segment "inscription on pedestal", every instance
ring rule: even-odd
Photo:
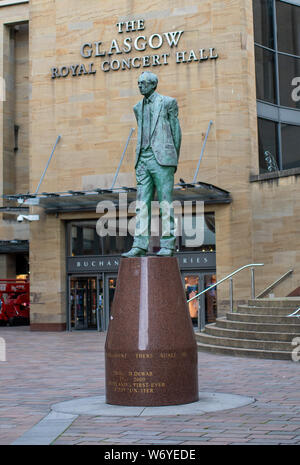
[[[118,360],[118,369],[111,370],[111,376],[107,383],[108,387],[115,393],[157,395],[165,393],[171,388],[173,383],[167,380],[170,378],[170,370],[166,370],[165,363],[167,361],[185,360],[187,356],[187,351],[182,351],[178,352],[174,351],[164,352],[134,352],[136,353],[107,352],[108,359],[114,360]],[[154,369],[139,369],[139,361],[144,364],[148,361]],[[123,360],[126,364],[121,364]],[[174,366],[174,372],[176,371]]]

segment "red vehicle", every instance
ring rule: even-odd
[[[12,325],[29,324],[30,320],[30,304],[29,285],[29,281],[25,280],[0,280],[0,325]]]

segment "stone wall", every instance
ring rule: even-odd
[[[299,179],[299,175],[295,175],[266,181],[254,182],[252,184],[253,224],[253,247],[255,260],[261,261],[266,264],[258,273],[257,292],[263,291],[265,288],[291,269],[295,271],[272,291],[276,297],[286,296],[299,287],[300,281],[300,236],[299,232],[300,224],[300,209],[299,204],[300,198]]]
[[[28,30],[29,8],[27,3],[5,6],[0,5],[0,77],[4,77],[5,87],[5,96],[0,101],[0,157],[0,206],[13,205],[2,198],[2,194],[14,194],[18,192],[28,192],[29,188],[29,128],[28,124],[29,114],[29,37]],[[25,240],[29,239],[29,225],[24,223],[17,223],[15,216],[0,213],[0,240],[7,240],[18,239]],[[10,278],[15,278],[16,274],[14,255],[4,255],[0,256],[1,266],[1,279]],[[15,132],[15,125],[19,127],[17,138]],[[15,149],[18,144],[18,150]]]

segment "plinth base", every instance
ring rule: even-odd
[[[160,406],[184,404],[198,401],[197,347],[176,257],[139,257],[137,258],[121,259],[117,283],[106,341],[105,350],[106,380],[106,400],[108,404],[128,406]]]
[[[199,392],[199,399],[197,402],[173,406],[148,407],[138,406],[122,406],[107,404],[105,400],[105,396],[99,396],[76,399],[55,404],[51,407],[53,411],[61,413],[76,415],[103,416],[121,416],[128,417],[161,416],[184,415],[193,416],[202,415],[206,413],[217,412],[229,409],[233,409],[243,407],[251,403],[255,402],[255,398],[232,394],[225,393]]]

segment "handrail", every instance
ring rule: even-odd
[[[261,263],[257,263],[259,264],[251,264],[245,265],[242,267],[236,270],[227,276],[216,283],[210,286],[196,295],[191,298],[192,299],[187,300],[187,304],[188,303],[201,295],[205,293],[211,289],[216,287],[223,282],[230,278],[234,275],[246,268],[251,267],[259,266],[263,266],[265,264]]]
[[[300,312],[300,307],[298,308],[292,313],[286,316],[291,317],[295,317],[300,318],[300,313],[298,316],[297,313]]]
[[[269,286],[259,294],[255,297],[258,299],[258,298],[262,298],[264,296],[270,291],[273,289],[285,279],[291,274],[292,274],[294,270],[292,269],[290,270],[284,274]]]

